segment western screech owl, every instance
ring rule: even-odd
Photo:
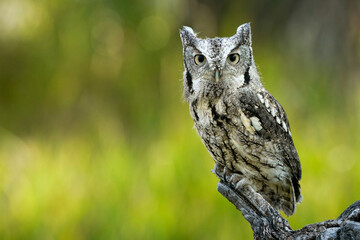
[[[204,144],[215,162],[233,173],[238,175],[257,192],[263,196],[275,209],[284,211],[288,216],[293,214],[296,210],[296,203],[301,201],[302,197],[300,191],[301,168],[299,158],[293,142],[287,117],[283,108],[277,101],[264,87],[261,82],[255,65],[251,43],[251,34],[250,23],[239,26],[235,35],[228,38],[221,38],[205,39],[197,38],[193,30],[189,27],[184,26],[180,33],[183,46],[184,64],[184,95],[189,104],[191,116],[195,123],[195,127]]]

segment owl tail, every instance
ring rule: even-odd
[[[292,181],[288,180],[284,182],[270,183],[259,192],[276,210],[282,210],[288,217],[294,214],[296,210],[296,203],[301,201],[302,197],[300,191],[300,187],[298,181]]]
[[[292,183],[294,190],[296,201],[296,203],[300,203],[302,200],[301,190],[300,186],[299,181],[297,178],[293,177],[292,178]]]

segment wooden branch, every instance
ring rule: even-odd
[[[215,168],[213,171],[220,180],[216,189],[239,210],[250,224],[253,231],[254,239],[284,239],[288,240],[293,239],[305,240],[309,239],[319,239],[323,240],[328,239],[360,239],[360,201],[357,201],[350,206],[336,219],[308,225],[298,230],[292,230],[287,220],[282,217],[264,198],[249,187],[236,185],[230,178],[230,176],[224,173],[224,167],[215,164]]]

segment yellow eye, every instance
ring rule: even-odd
[[[194,60],[197,65],[202,65],[204,64],[206,59],[205,56],[201,54],[197,54],[196,56],[195,54]]]
[[[239,54],[235,53],[234,54],[230,54],[228,57],[229,62],[234,65],[238,63],[240,59],[240,58]]]

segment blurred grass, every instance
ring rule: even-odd
[[[311,41],[319,32],[313,25],[306,25],[300,16],[312,19],[316,16],[308,12],[306,5],[287,4],[276,6],[256,1],[252,4],[208,1],[57,1],[5,0],[0,3],[0,116],[0,239],[215,239],[252,238],[252,232],[249,225],[235,208],[216,191],[217,178],[210,172],[213,162],[196,134],[185,103],[181,101],[182,83],[182,51],[178,30],[184,23],[211,37],[220,32],[225,36],[233,35],[237,26],[244,22],[252,21],[254,54],[266,87],[282,104],[288,113],[296,146],[298,150],[303,168],[302,191],[304,198],[295,215],[288,219],[295,229],[310,223],[336,218],[344,209],[360,197],[358,187],[360,183],[359,144],[360,96],[359,71],[356,63],[360,58],[356,12],[352,4],[338,22],[343,23],[344,16],[349,17],[349,39],[344,35],[342,39],[332,38],[343,25],[324,28],[320,43]],[[347,41],[342,52],[332,48],[331,41],[337,46],[338,41]],[[295,25],[299,36],[292,36]],[[299,21],[304,24],[304,28],[298,27]]]

